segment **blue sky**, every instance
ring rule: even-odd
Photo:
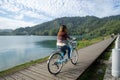
[[[79,16],[81,17],[89,15],[90,16],[95,16],[100,18],[113,15],[120,15],[120,0],[0,0],[0,29],[15,29],[19,27],[24,27],[36,25],[44,22],[52,20],[56,18],[65,17],[70,17]]]

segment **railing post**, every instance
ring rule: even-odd
[[[118,36],[115,43],[115,49],[120,49],[120,35],[118,35]]]
[[[120,77],[120,36],[119,34],[115,42],[115,47],[116,48],[112,49],[112,76],[116,77]]]

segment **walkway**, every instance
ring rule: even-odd
[[[38,64],[31,66],[28,68],[17,72],[13,74],[8,75],[1,78],[0,79],[1,80],[75,80],[90,66],[93,62],[94,61],[95,61],[102,52],[110,45],[113,40],[113,39],[110,38],[110,39],[105,40],[100,42],[87,47],[79,50],[78,53],[79,53],[79,57],[78,64],[76,65],[72,65],[71,61],[70,63],[69,61],[66,65],[65,63],[60,73],[56,76],[50,74],[47,69],[47,65],[45,61],[45,63]]]

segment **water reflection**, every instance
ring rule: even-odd
[[[52,52],[55,49],[56,45],[56,40],[55,42],[56,38],[54,37],[48,37],[50,38],[43,36],[26,36],[28,37],[24,36],[3,36],[5,37],[1,36],[3,37],[0,36],[0,71],[13,67],[17,65],[22,64],[26,62],[30,62],[29,61],[38,59],[49,55],[51,51]]]
[[[42,47],[49,48],[55,48],[56,46],[56,40],[43,40],[45,41],[36,42],[36,45],[41,45]]]

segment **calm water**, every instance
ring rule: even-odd
[[[30,62],[29,61],[38,59],[49,55],[51,51],[52,52],[56,47],[55,45],[56,41],[56,37],[52,36],[0,36],[0,71],[10,68],[17,65],[22,64],[26,62]]]

